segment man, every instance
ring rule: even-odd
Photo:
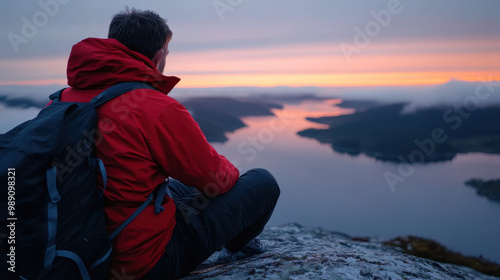
[[[263,230],[272,213],[280,193],[277,183],[270,173],[262,169],[253,169],[239,177],[239,171],[224,157],[218,154],[207,141],[196,122],[182,105],[167,95],[180,80],[176,77],[162,75],[172,34],[165,20],[152,11],[128,10],[113,17],[110,25],[108,39],[88,38],[74,45],[69,58],[67,71],[69,88],[62,93],[62,101],[87,102],[110,86],[123,82],[137,81],[148,83],[159,90],[137,89],[118,97],[98,108],[99,126],[103,136],[96,147],[97,157],[101,158],[107,168],[108,182],[105,192],[107,226],[110,233],[126,220],[166,178],[171,177],[170,188],[172,198],[166,196],[162,202],[165,211],[156,214],[152,203],[124,229],[114,240],[110,277],[117,275],[127,275],[128,279],[171,279],[183,276],[200,264],[214,252],[223,248],[227,259],[239,251],[250,255],[264,251],[262,244],[254,238]]]

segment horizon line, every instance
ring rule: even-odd
[[[418,83],[409,83],[407,84],[403,83],[381,84],[383,83],[375,84],[367,84],[345,85],[284,85],[286,84],[278,85],[241,85],[211,86],[207,85],[191,86],[186,86],[178,85],[174,88],[181,89],[220,89],[243,88],[257,88],[261,89],[272,88],[288,88],[292,89],[309,88],[363,88],[375,87],[377,88],[390,87],[422,87],[440,85],[448,83],[452,81],[467,82],[473,83],[474,82],[484,82],[480,80],[460,79],[452,78],[445,81],[437,81]],[[36,80],[14,81],[0,81],[0,86],[68,86],[66,79],[46,79],[44,80]],[[500,79],[491,77],[492,79],[485,82],[496,83],[500,82]]]

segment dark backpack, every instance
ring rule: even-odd
[[[110,100],[134,89],[145,88],[155,89],[148,85],[136,82],[130,82],[112,86],[94,98],[89,103],[59,102],[61,90],[51,95],[52,103],[41,111],[36,118],[21,124],[0,137],[0,181],[4,190],[0,196],[0,260],[2,264],[2,274],[6,272],[8,279],[66,279],[103,280],[108,278],[109,258],[112,249],[111,240],[147,206],[153,201],[153,193],[132,216],[109,236],[106,231],[102,192],[98,187],[96,169],[100,169],[100,173],[105,187],[107,179],[105,168],[101,160],[95,157],[95,145],[97,129],[97,119],[96,108]],[[159,186],[157,198],[165,195],[168,182]],[[156,212],[162,212],[161,199],[157,199]]]

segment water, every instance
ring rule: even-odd
[[[283,110],[274,110],[276,116],[249,117],[242,119],[248,126],[229,134],[227,143],[212,145],[221,153],[231,160],[243,171],[256,167],[266,168],[274,174],[281,186],[282,195],[269,225],[276,225],[289,222],[295,222],[307,226],[318,226],[356,236],[368,236],[387,239],[402,235],[413,235],[435,239],[451,249],[470,255],[483,256],[500,263],[500,203],[494,203],[476,194],[474,189],[463,185],[464,181],[474,177],[488,179],[499,178],[500,155],[474,154],[458,155],[452,162],[434,163],[416,167],[415,172],[403,183],[396,185],[394,193],[384,179],[384,172],[389,171],[397,173],[397,164],[383,163],[363,155],[355,157],[334,152],[329,145],[320,143],[315,140],[298,136],[296,132],[308,128],[326,126],[306,121],[306,117],[332,116],[352,113],[353,110],[331,106],[341,100],[323,101],[308,101],[285,105]],[[39,110],[34,108],[24,110],[0,107],[0,134],[23,121],[34,117]]]
[[[213,145],[217,150],[235,163],[242,172],[256,166],[266,168],[274,174],[282,188],[282,195],[269,225],[276,225],[288,222],[296,222],[306,226],[318,226],[356,236],[369,236],[387,239],[402,235],[414,235],[436,240],[453,250],[469,255],[482,256],[500,263],[500,205],[476,194],[474,189],[464,185],[464,181],[474,177],[488,179],[499,178],[500,155],[472,154],[458,155],[452,162],[434,163],[415,167],[415,172],[392,191],[385,179],[384,172],[389,171],[397,174],[397,164],[377,161],[362,154],[356,157],[334,152],[329,145],[320,143],[316,140],[300,137],[295,133],[303,129],[323,126],[304,120],[306,116],[342,115],[353,111],[331,106],[338,100],[328,102],[308,101],[298,104],[285,104],[284,110],[275,110],[276,116],[243,118],[248,126],[228,135],[230,140],[225,143]]]

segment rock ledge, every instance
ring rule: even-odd
[[[454,265],[441,263],[405,254],[392,247],[388,247],[377,241],[370,241],[366,242],[354,241],[347,235],[318,228],[308,228],[295,224],[286,224],[281,226],[266,229],[260,237],[269,247],[268,251],[260,255],[224,264],[216,263],[217,253],[212,256],[189,276],[183,279],[329,279],[455,279],[500,279],[495,277],[482,274],[470,268]]]

